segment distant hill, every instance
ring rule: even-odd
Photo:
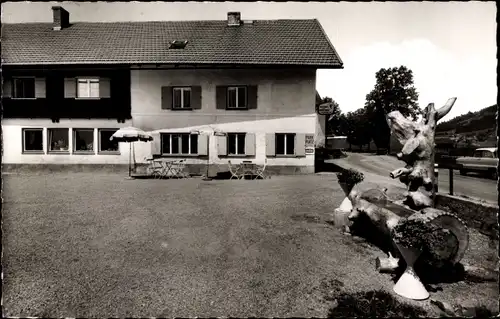
[[[441,133],[445,132],[453,134],[460,133],[467,133],[492,129],[493,131],[496,127],[496,119],[497,105],[492,105],[492,106],[482,109],[476,112],[470,112],[456,117],[450,120],[443,122],[439,123],[436,129],[436,133],[440,132]]]
[[[459,148],[464,147],[470,148],[481,147],[491,147],[496,146],[496,120],[497,104],[474,112],[469,112],[444,122],[439,123],[436,129],[436,143],[438,148],[445,147]]]

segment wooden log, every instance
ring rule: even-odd
[[[389,257],[385,258],[376,257],[376,270],[382,273],[391,273],[395,272],[399,265],[399,259],[393,257],[389,252]]]
[[[390,173],[390,177],[394,179],[399,177],[403,175],[408,175],[412,172],[412,168],[408,168],[404,167],[406,168],[400,168],[395,170]]]
[[[466,274],[466,275],[475,277],[480,278],[486,281],[494,281],[498,280],[498,271],[497,271],[490,269],[468,265],[464,265],[464,270]]]
[[[423,186],[428,191],[433,190],[434,180],[434,161],[435,145],[434,140],[437,121],[447,114],[451,109],[457,98],[450,98],[442,108],[436,110],[432,102],[425,108],[423,119],[419,122],[407,120],[399,111],[390,112],[386,117],[387,122],[391,128],[391,132],[399,141],[403,145],[402,149],[397,155],[398,159],[404,161],[406,165],[405,169],[396,170],[391,173],[392,178],[400,177],[400,181],[408,186],[409,191],[414,192]],[[411,170],[409,173],[407,169]]]
[[[417,209],[418,210],[424,208],[431,207],[432,205],[432,199],[428,196],[419,191],[411,192],[410,190],[407,195],[407,202],[409,206],[413,209]]]

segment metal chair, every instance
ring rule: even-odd
[[[271,177],[265,174],[265,170],[267,165],[267,160],[266,158],[263,166],[258,166],[255,172],[256,176],[255,175],[255,179],[260,178],[264,179],[269,177]]]
[[[152,176],[156,179],[157,178],[161,178],[163,170],[163,166],[159,162],[155,161],[154,160],[151,156],[151,158],[146,157],[145,160],[150,163],[149,164],[146,170],[148,175],[151,176]]]
[[[228,160],[229,173],[230,171],[231,175],[230,180],[234,179],[232,178],[240,179],[242,178],[241,167],[240,165],[236,166],[232,165],[230,160],[229,162]]]
[[[185,165],[185,161],[184,159],[176,162],[171,166],[172,177],[183,178],[189,177],[189,175],[185,170],[186,166]]]

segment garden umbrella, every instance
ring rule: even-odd
[[[153,137],[140,129],[133,127],[126,127],[120,129],[113,134],[110,138],[111,141],[124,142],[130,143],[129,160],[129,180],[131,177],[131,168],[132,146],[133,142],[141,141],[145,142],[153,140]],[[135,159],[135,153],[134,156]]]

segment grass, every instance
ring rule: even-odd
[[[389,292],[393,284],[388,276],[376,272],[373,261],[382,254],[379,249],[354,241],[326,223],[335,207],[339,206],[344,197],[334,175],[310,176],[276,176],[272,179],[251,181],[216,181],[204,182],[199,179],[171,180],[124,180],[124,175],[65,174],[47,175],[4,175],[2,223],[3,237],[3,304],[5,316],[76,317],[326,317],[332,301],[324,302],[321,284],[326,280],[342,283],[342,292],[356,292],[383,289]],[[440,292],[442,299],[463,299],[472,294],[479,301],[492,296],[491,291],[498,291],[494,283],[482,283],[475,286],[455,286],[451,292],[446,287]],[[482,254],[476,247],[484,247],[481,242],[473,242],[470,250]]]
[[[125,180],[121,175],[63,174],[32,176],[4,175],[3,234],[4,300],[5,314],[9,316],[79,317],[170,316],[286,316],[290,314],[307,314],[303,293],[317,278],[328,275],[329,269],[343,267],[343,260],[331,262],[327,256],[348,254],[348,245],[337,242],[340,235],[332,231],[323,221],[333,206],[338,206],[344,195],[332,178],[312,176],[278,177],[269,180],[204,182],[199,179],[173,180]],[[331,265],[323,270],[322,263]]]

